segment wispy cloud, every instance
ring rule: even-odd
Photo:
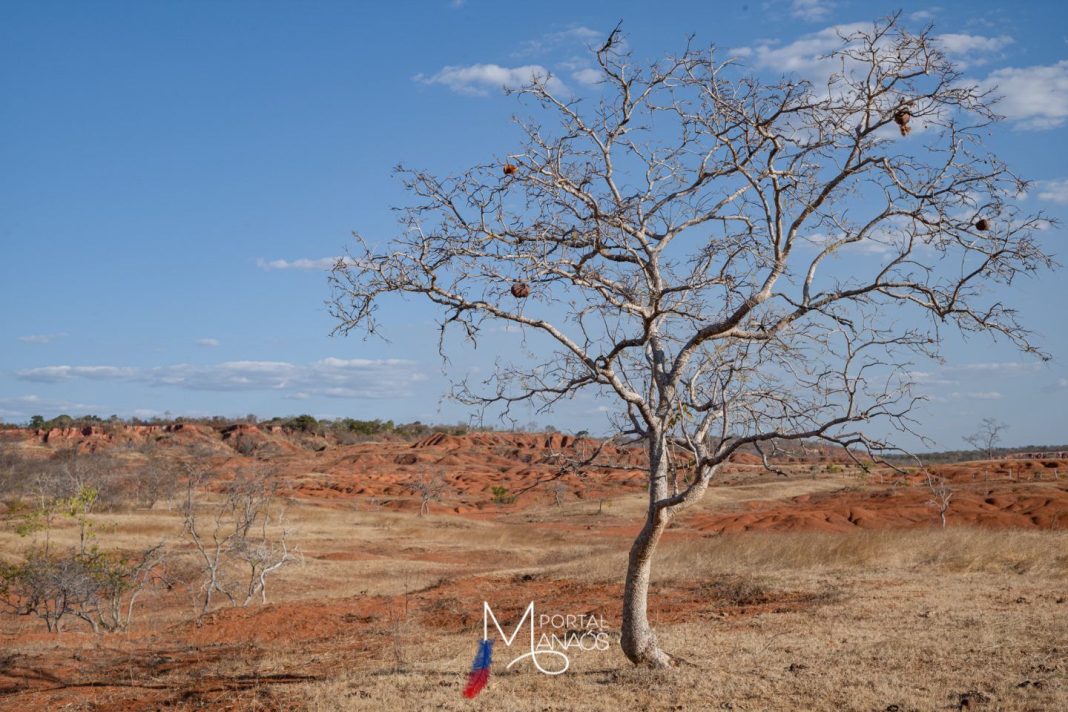
[[[1014,42],[1013,38],[1007,35],[1001,35],[992,37],[965,33],[948,33],[933,36],[933,40],[943,51],[947,55],[952,58],[958,69],[965,69],[971,66],[979,66],[999,57],[1002,50]]]
[[[943,372],[958,373],[971,373],[1003,375],[1013,375],[1037,372],[1041,369],[1041,364],[1030,362],[1008,361],[1006,362],[980,362],[948,365],[943,368]]]
[[[429,85],[437,84],[445,86],[455,93],[470,96],[488,96],[493,91],[520,89],[530,85],[536,80],[543,81],[548,89],[558,94],[567,93],[567,86],[543,66],[535,64],[516,67],[506,67],[495,64],[476,64],[467,66],[446,66],[433,75],[418,74],[413,79],[418,82]]]
[[[911,13],[906,18],[915,22],[927,22],[933,20],[937,12],[941,8],[933,7],[928,9],[916,11]]]
[[[1034,362],[1005,361],[1001,362],[982,362],[947,364],[932,371],[913,370],[908,375],[913,382],[927,386],[951,386],[980,388],[994,381],[999,382],[1003,380],[1040,372],[1041,364]],[[995,399],[1003,397],[1000,392],[975,390],[971,391],[957,390],[948,395],[953,398]]]
[[[212,338],[203,338],[196,341],[197,345],[204,347],[210,348],[219,347],[221,342],[218,339]]]
[[[731,49],[728,53],[737,57],[748,58],[752,66],[759,69],[770,69],[785,73],[795,73],[809,79],[816,80],[830,75],[834,70],[834,64],[826,58],[827,54],[842,45],[842,37],[870,27],[867,23],[851,23],[828,27],[813,33],[809,33],[787,44],[782,44],[774,40],[759,40],[755,45]]]
[[[849,23],[830,26],[816,32],[806,34],[791,42],[783,44],[773,40],[758,41],[755,45],[732,49],[729,53],[741,58],[747,58],[757,68],[798,74],[815,82],[823,82],[831,73],[841,70],[841,63],[829,60],[826,55],[842,46],[842,38],[865,29],[870,29],[870,25],[863,23]],[[945,53],[951,57],[958,68],[983,64],[997,57],[999,52],[1014,42],[1013,38],[1007,35],[990,36],[962,33],[947,33],[934,36],[934,41]]]
[[[75,378],[94,380],[121,380],[132,379],[139,373],[139,369],[125,367],[103,366],[76,366],[62,365],[60,366],[49,366],[17,371],[16,376],[21,380],[42,383],[56,383],[68,381]]]
[[[585,86],[595,86],[603,81],[605,77],[604,72],[591,68],[582,68],[571,73],[571,78],[578,83]]]
[[[18,336],[17,339],[23,343],[34,344],[47,344],[65,336],[65,333],[55,333],[53,334],[41,334]]]
[[[1061,60],[1055,64],[1018,68],[1005,68],[996,70],[978,84],[981,89],[994,91],[1001,99],[994,109],[1015,123],[1016,128],[1023,130],[1043,130],[1062,126],[1068,118],[1068,60]]]
[[[989,400],[999,400],[1003,398],[1003,395],[997,391],[981,391],[977,392],[954,392],[949,394],[951,398],[958,399]]]
[[[258,268],[265,270],[328,270],[333,268],[339,261],[351,266],[355,262],[349,258],[339,257],[307,258],[299,258],[294,260],[278,259],[273,260],[257,259],[256,264]]]
[[[28,420],[31,416],[40,414],[46,417],[53,417],[62,413],[73,415],[82,415],[92,413],[96,413],[101,409],[98,405],[60,400],[45,399],[35,395],[0,398],[0,418],[14,420]]]
[[[907,374],[909,379],[915,383],[925,385],[958,385],[957,379],[946,378],[938,373],[932,372],[915,370],[917,371],[911,371]]]
[[[245,391],[268,390],[341,398],[383,398],[409,396],[416,384],[426,380],[426,375],[419,371],[415,362],[401,359],[349,359],[327,358],[308,364],[296,364],[279,361],[234,361],[208,365],[179,364],[152,368],[105,366],[49,366],[17,371],[15,375],[19,380],[42,383],[63,383],[78,379],[141,383],[157,387],[169,387],[201,391]]]
[[[800,20],[813,22],[826,20],[834,9],[835,3],[828,0],[792,0],[790,10],[791,16]]]
[[[1038,183],[1038,190],[1037,197],[1041,200],[1062,204],[1068,204],[1068,178],[1056,180],[1042,181]]]
[[[571,48],[577,46],[587,47],[603,42],[604,34],[599,31],[583,26],[577,26],[560,31],[547,33],[536,39],[522,42],[511,56],[516,57],[522,57],[543,54],[563,48]]]

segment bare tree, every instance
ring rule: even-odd
[[[420,498],[420,506],[419,517],[429,513],[429,503],[434,502],[440,502],[448,486],[446,479],[440,471],[432,473],[424,471],[415,475],[409,484],[409,489]]]
[[[982,420],[974,433],[964,437],[965,441],[974,448],[982,453],[985,459],[992,459],[995,454],[1002,439],[1002,433],[1008,428],[1007,424],[1000,422],[993,418],[987,417]]]
[[[277,486],[266,471],[258,470],[252,473],[240,473],[224,487],[221,499],[209,507],[205,516],[196,497],[204,478],[191,475],[187,480],[186,496],[183,508],[185,532],[194,546],[203,578],[199,606],[202,615],[211,610],[214,594],[219,593],[233,606],[247,606],[257,597],[267,603],[267,578],[281,568],[298,560],[301,553],[291,545],[289,530],[284,526],[284,514],[276,511]]]
[[[550,485],[550,491],[553,497],[554,506],[562,506],[564,497],[568,494],[568,487],[564,482],[557,480]]]
[[[940,475],[936,476],[926,469],[925,474],[925,482],[931,494],[931,499],[928,500],[928,505],[938,509],[942,529],[946,529],[946,517],[953,495],[953,489],[944,476]]]
[[[513,406],[530,404],[541,413],[584,390],[614,400],[619,437],[643,444],[648,462],[648,500],[644,524],[631,548],[625,582],[621,645],[630,661],[656,667],[671,665],[647,618],[653,551],[670,522],[701,498],[721,466],[739,448],[770,442],[817,440],[880,454],[893,446],[873,433],[912,429],[911,358],[937,355],[943,326],[1003,337],[1026,352],[1038,353],[1013,310],[983,290],[1053,265],[1032,236],[1046,218],[1022,213],[1012,202],[1025,184],[980,144],[996,117],[982,92],[962,79],[926,32],[909,33],[894,16],[846,37],[826,61],[836,69],[818,86],[794,77],[765,82],[700,47],[645,67],[632,61],[616,31],[595,54],[603,80],[596,100],[559,95],[543,76],[518,94],[533,101],[533,117],[520,121],[524,145],[505,159],[442,179],[422,170],[400,170],[414,204],[402,212],[402,232],[391,243],[375,247],[357,235],[357,247],[331,271],[337,332],[379,332],[376,311],[385,295],[419,295],[442,309],[439,346],[443,356],[454,333],[478,344],[484,327],[503,322],[525,333],[525,350],[482,383],[457,382],[454,394],[461,402],[508,415]]]

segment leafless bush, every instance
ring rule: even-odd
[[[12,565],[0,564],[0,598],[9,611],[17,615],[33,615],[43,620],[49,631],[60,633],[64,617],[74,616],[88,623],[95,633],[126,630],[132,620],[136,601],[154,578],[154,572],[165,556],[163,544],[159,544],[132,558],[113,553],[108,554],[97,551],[72,551],[58,555],[43,548],[32,549],[21,563]]]
[[[563,500],[568,492],[568,488],[566,484],[558,480],[550,486],[550,492],[553,496],[555,506],[562,506]]]
[[[417,474],[408,485],[409,489],[420,498],[420,506],[419,517],[429,513],[429,503],[434,502],[440,502],[448,486],[446,479],[440,471],[432,473],[424,471]]]
[[[734,606],[742,606],[759,605],[767,603],[771,600],[771,593],[763,580],[743,575],[724,575],[712,579],[706,582],[703,587],[704,591],[709,594],[719,603]]]
[[[31,615],[43,619],[49,631],[60,632],[64,617],[74,616],[90,624],[94,632],[126,630],[133,616],[135,603],[147,586],[158,578],[157,573],[166,556],[163,542],[132,556],[118,551],[102,550],[91,515],[98,498],[96,488],[86,483],[75,495],[65,498],[40,499],[35,506],[24,503],[13,512],[16,533],[34,538],[34,542],[20,563],[0,565],[0,605],[16,615]],[[61,516],[76,520],[79,532],[78,545],[65,551],[58,551],[52,546],[51,531],[53,525]]]
[[[202,476],[190,476],[187,481],[185,501],[183,507],[185,533],[195,548],[201,574],[199,611],[201,615],[210,611],[215,593],[223,595],[232,606],[248,606],[257,596],[266,604],[267,578],[284,566],[297,560],[301,554],[289,541],[290,532],[284,525],[284,515],[276,504],[278,484],[267,470],[258,469],[239,473],[224,489],[221,500],[203,512],[196,495],[202,480]]]
[[[926,471],[926,484],[932,496],[927,505],[938,509],[942,528],[946,529],[946,517],[953,495],[953,491],[951,486],[947,481],[944,476],[938,475],[933,475],[930,471]]]

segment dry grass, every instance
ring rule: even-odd
[[[295,703],[316,710],[368,710],[373,709],[594,710],[622,708],[640,710],[730,709],[735,710],[931,710],[946,709],[1059,710],[1068,708],[1064,643],[1068,636],[1068,617],[1050,596],[1050,583],[1022,580],[1010,587],[980,574],[955,574],[937,581],[915,573],[890,580],[861,575],[850,583],[850,595],[842,601],[806,611],[661,626],[659,634],[667,647],[693,663],[664,673],[632,669],[618,651],[574,657],[572,670],[556,679],[527,670],[495,673],[491,687],[474,703],[459,698],[465,669],[474,638],[422,639],[415,643],[419,661],[402,674],[383,670],[347,671],[331,681],[307,686]]]
[[[933,574],[958,573],[1029,573],[1054,576],[1068,575],[1068,531],[1001,531],[970,528],[941,530],[862,530],[848,534],[809,532],[785,533],[747,533],[703,539],[699,541],[666,545],[658,562],[660,571],[701,575],[730,571],[834,570],[869,571],[887,570],[927,572]]]
[[[575,653],[570,671],[558,678],[537,674],[526,661],[507,672],[503,666],[514,656],[499,646],[491,684],[476,700],[459,695],[481,630],[481,610],[465,610],[469,597],[524,600],[535,583],[565,599],[572,612],[587,612],[590,604],[567,590],[606,590],[621,583],[637,497],[623,497],[598,516],[595,502],[576,502],[479,520],[294,504],[287,515],[305,555],[305,565],[284,570],[271,587],[272,606],[190,629],[188,607],[177,606],[143,618],[132,637],[25,637],[35,622],[2,620],[8,659],[31,659],[70,666],[71,655],[100,657],[98,677],[118,675],[108,656],[121,649],[134,661],[156,655],[183,660],[188,667],[137,673],[133,667],[106,686],[0,697],[2,709],[46,709],[81,703],[85,709],[155,709],[159,707],[228,709],[659,710],[1068,710],[1068,532],[955,529],[857,531],[849,534],[755,533],[699,537],[684,533],[663,541],[655,567],[650,611],[665,648],[691,663],[662,673],[633,669],[614,642],[608,651]],[[165,532],[177,536],[181,525],[175,512],[163,509],[149,513],[104,515],[100,532],[113,545],[137,547]],[[720,503],[789,497],[830,487],[825,482],[757,483],[716,494]],[[288,627],[318,620],[337,621],[302,639],[287,640]],[[24,545],[13,534],[0,534],[0,550],[7,557]],[[614,634],[620,622],[617,598],[601,613]],[[277,640],[261,640],[263,620],[280,621]],[[151,703],[137,683],[170,688]],[[376,596],[386,602],[369,614],[359,607]],[[75,531],[64,524],[56,537],[69,540]],[[209,635],[197,643],[181,636]]]

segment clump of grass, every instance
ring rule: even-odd
[[[772,600],[771,593],[764,580],[749,576],[737,575],[721,575],[708,580],[703,584],[702,589],[712,597],[717,603],[737,607],[766,604]]]

